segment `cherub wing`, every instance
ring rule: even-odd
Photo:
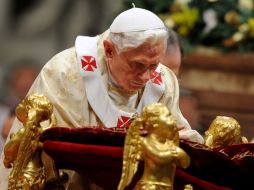
[[[139,162],[141,159],[141,141],[143,137],[141,137],[140,132],[141,126],[142,128],[142,123],[140,118],[136,118],[132,123],[129,128],[125,139],[124,149],[123,162],[122,169],[122,173],[120,182],[118,186],[118,190],[124,190],[125,187],[129,185],[132,180],[133,177],[137,170]]]

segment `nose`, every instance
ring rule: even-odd
[[[144,82],[147,82],[150,78],[150,70],[148,69],[142,72],[138,73],[138,78]]]

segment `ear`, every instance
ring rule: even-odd
[[[104,40],[103,43],[104,47],[104,51],[106,58],[111,60],[113,58],[114,52],[115,50],[114,45],[111,41],[107,40]]]

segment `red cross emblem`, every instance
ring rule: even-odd
[[[161,73],[156,71],[154,71],[151,75],[150,77],[151,81],[155,84],[160,85],[163,83],[162,80]]]
[[[131,122],[131,118],[130,117],[122,116],[119,118],[118,117],[117,126],[118,127],[124,127],[129,128],[129,126]]]
[[[91,71],[93,72],[97,67],[95,58],[92,56],[83,56],[81,60],[82,66],[82,68],[86,71]]]

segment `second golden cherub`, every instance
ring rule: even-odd
[[[205,145],[209,147],[210,148],[215,148],[228,146],[236,144],[247,143],[249,143],[248,142],[247,138],[241,135],[241,127],[236,119],[226,116],[217,116],[212,122],[208,129],[205,133]]]
[[[179,147],[179,134],[176,126],[176,122],[171,115],[167,108],[161,104],[157,103],[145,107],[142,113],[141,117],[136,118],[132,123],[128,131],[125,141],[123,163],[121,180],[118,187],[118,190],[124,190],[125,187],[129,185],[133,177],[137,170],[140,161],[144,161],[144,171],[142,176],[135,186],[135,190],[173,190],[175,171],[177,166],[183,168],[189,167],[190,162],[190,158],[186,153],[186,152]],[[141,135],[141,131],[146,131],[146,135]]]

